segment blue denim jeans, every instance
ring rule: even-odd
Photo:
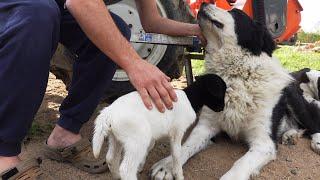
[[[59,0],[1,0],[0,3],[0,156],[13,156],[18,155],[21,151],[21,143],[31,125],[33,119],[42,101],[46,88],[49,72],[50,60],[56,49],[58,42],[66,46],[73,53],[78,55],[73,66],[73,77],[69,91],[60,108],[60,116],[58,123],[60,126],[74,133],[78,133],[82,125],[89,120],[103,94],[110,84],[113,76],[116,70],[116,65],[91,42],[86,36],[70,13],[63,8],[63,3]],[[122,34],[129,40],[131,34],[127,24],[118,16],[111,13],[112,17]]]

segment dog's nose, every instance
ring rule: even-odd
[[[200,8],[198,12],[197,19],[201,19],[199,18],[205,16],[204,8],[208,6],[209,4],[205,2],[203,2],[200,7]]]
[[[203,2],[200,7],[200,8],[199,12],[202,12],[205,7],[209,5],[207,4],[209,3]]]

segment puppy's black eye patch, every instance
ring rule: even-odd
[[[211,19],[211,22],[217,27],[221,29],[223,29],[224,26],[225,25],[220,22],[216,20]]]

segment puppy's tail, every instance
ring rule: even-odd
[[[95,121],[95,127],[92,141],[93,153],[95,158],[98,158],[105,138],[107,137],[111,128],[110,120],[111,120],[109,109],[108,107],[104,109],[103,109],[97,117]]]

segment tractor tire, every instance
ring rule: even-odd
[[[183,61],[182,57],[184,52],[184,48],[183,47],[168,45],[169,46],[159,45],[152,45],[152,48],[147,49],[150,55],[155,48],[156,50],[158,46],[162,48],[162,53],[163,55],[160,57],[155,56],[159,59],[149,61],[148,56],[144,55],[143,59],[144,58],[151,63],[155,65],[167,75],[171,78],[178,78],[181,76],[183,68]],[[57,78],[62,80],[65,84],[68,90],[72,77],[72,70],[74,59],[72,54],[64,47],[60,44],[57,50],[52,59],[51,64],[50,71],[55,74]],[[186,22],[192,22],[192,17],[188,13],[185,5],[183,0],[157,0],[158,8],[161,14],[161,10],[166,12],[162,12],[167,18],[179,21]],[[111,102],[117,98],[122,95],[130,92],[134,90],[134,88],[131,84],[123,71],[120,68],[116,73],[113,79],[111,86],[107,89],[103,100]],[[123,18],[120,13],[124,13],[122,6],[119,6],[120,11],[123,11],[118,14],[121,17],[132,27],[132,24],[136,25],[136,22],[131,23],[130,20],[134,18],[129,17]],[[110,6],[110,10],[117,14],[117,12],[112,10],[114,5],[118,5],[116,4]],[[131,0],[124,0],[120,2],[133,1]],[[135,13],[130,12],[130,15]],[[166,50],[163,50],[164,46]],[[143,30],[141,28],[139,31]]]

